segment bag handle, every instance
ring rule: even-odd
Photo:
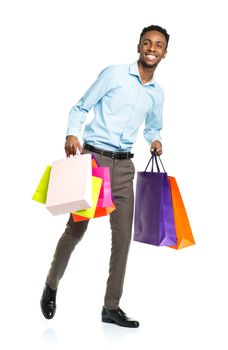
[[[161,172],[160,170],[160,166],[159,168],[157,157],[158,157],[162,167],[163,171],[166,172],[163,164],[160,158],[160,156],[156,156],[152,151],[151,153],[152,155],[145,169],[145,171],[146,171],[151,161],[152,161],[151,173],[152,172],[154,172],[154,162],[155,160],[156,167],[158,172],[160,173]]]

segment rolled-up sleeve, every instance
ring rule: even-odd
[[[72,107],[69,113],[68,120],[67,135],[73,135],[77,137],[79,136],[82,126],[85,121],[86,117],[88,113],[101,98],[110,91],[112,78],[114,66],[110,66],[101,71],[96,80],[93,84],[75,106]]]
[[[157,140],[161,142],[161,137],[160,132],[162,128],[163,122],[163,111],[164,99],[164,95],[163,90],[160,94],[159,98],[157,98],[155,103],[153,107],[153,109],[147,117],[145,121],[144,137],[149,144],[153,143],[152,142]]]

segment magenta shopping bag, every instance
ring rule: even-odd
[[[98,200],[97,207],[103,208],[104,207],[110,207],[113,205],[112,196],[111,184],[110,177],[110,172],[109,167],[94,167],[92,170],[92,175],[98,177],[102,179],[102,183],[100,192]]]
[[[102,183],[95,212],[93,218],[95,218],[109,215],[111,213],[115,210],[115,205],[112,191],[111,186],[110,171],[109,167],[99,167],[98,163],[95,156],[93,154],[92,156],[92,175],[98,177],[102,179]],[[76,222],[87,220],[90,219],[80,212],[73,212],[72,215],[73,221]]]
[[[177,242],[171,194],[167,174],[166,172],[161,172],[158,166],[156,157],[153,154],[144,172],[137,172],[136,195],[135,199],[134,222],[134,233],[133,237],[134,241],[141,242],[157,246],[165,246],[176,245]],[[152,162],[152,168],[150,173],[146,171],[151,160]],[[154,159],[157,167],[158,172],[153,172],[154,164]]]

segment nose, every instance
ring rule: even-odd
[[[156,51],[156,48],[155,43],[150,43],[149,48],[148,46],[149,51],[154,52],[152,51]]]

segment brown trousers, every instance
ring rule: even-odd
[[[133,189],[133,180],[135,171],[133,163],[131,159],[114,159],[95,153],[94,154],[100,167],[101,166],[106,166],[110,168],[111,184],[116,206],[116,210],[110,214],[110,223],[112,234],[112,243],[109,272],[104,302],[104,306],[108,309],[114,309],[118,308],[119,303],[122,293],[128,254],[131,238],[133,211],[134,200]],[[60,280],[65,272],[70,256],[76,245],[82,238],[87,229],[89,220],[75,223],[70,215],[69,221],[67,223],[65,231],[58,242],[51,266],[46,281],[52,289],[56,289]],[[92,153],[85,149],[82,153]]]

